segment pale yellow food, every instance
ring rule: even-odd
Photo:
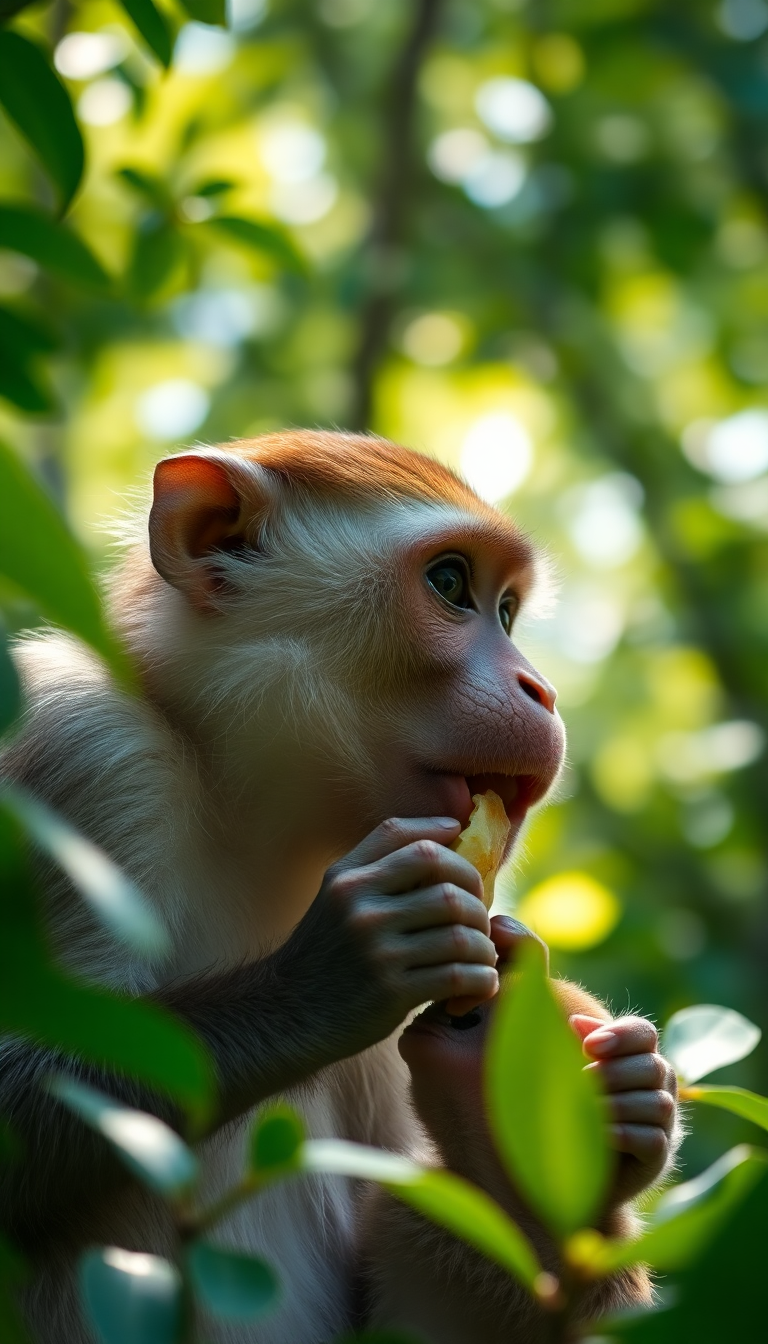
[[[494,791],[490,790],[484,794],[473,795],[474,808],[467,826],[452,845],[453,849],[467,859],[479,872],[483,882],[485,908],[490,909],[494,896],[495,879],[501,865],[510,829],[510,823],[501,799]]]

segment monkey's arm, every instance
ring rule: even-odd
[[[384,823],[341,863],[330,869],[312,906],[285,943],[264,959],[166,987],[152,997],[197,1031],[213,1056],[218,1088],[218,1106],[211,1130],[237,1119],[269,1097],[308,1080],[321,1069],[384,1040],[419,1004],[459,993],[490,998],[498,983],[487,913],[479,897],[479,877],[471,865],[443,845],[447,826],[411,818]],[[83,1216],[83,1209],[110,1200],[117,1185],[130,1179],[105,1144],[43,1090],[47,1075],[62,1068],[126,1104],[150,1112],[183,1133],[183,1116],[173,1104],[130,1081],[21,1045],[11,1045],[0,1064],[0,1108],[26,1147],[26,1159],[8,1166],[0,1190],[2,1220],[21,1242],[32,1243]],[[462,946],[457,950],[455,932],[462,925]],[[448,907],[443,895],[449,883],[453,899]]]
[[[17,1242],[35,1252],[51,1237],[71,1235],[133,1178],[103,1138],[91,1130],[45,1090],[49,1076],[61,1071],[129,1106],[154,1114],[182,1134],[186,1127],[183,1112],[173,1101],[123,1076],[20,1042],[7,1042],[0,1053],[0,1111],[21,1143],[20,1159],[0,1166],[0,1222]],[[211,1131],[219,1128],[269,1097],[302,1082],[345,1052],[341,1031],[334,1035],[333,1024],[346,1020],[345,982],[340,978],[331,986],[311,974],[298,951],[287,946],[267,959],[171,987],[152,997],[198,1032],[213,1056],[219,1100]]]

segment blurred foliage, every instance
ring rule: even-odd
[[[768,1029],[768,826],[768,675],[768,153],[768,4],[761,0],[288,0],[231,0],[224,29],[221,0],[2,1],[0,42],[0,436],[16,454],[0,460],[18,490],[20,456],[101,567],[109,564],[104,524],[162,454],[180,442],[225,440],[292,424],[367,426],[449,461],[531,530],[550,558],[536,619],[521,623],[521,646],[557,686],[570,737],[569,764],[556,802],[531,824],[522,861],[504,879],[500,905],[516,899],[545,924],[556,971],[576,976],[620,1011],[631,1005],[662,1019],[693,1002],[727,1003]],[[40,491],[34,527],[0,497],[1,545],[20,561],[1,565],[0,610],[7,634],[45,614],[72,626],[113,658],[81,561]],[[745,1119],[705,1105],[682,1152],[688,1175],[755,1131]],[[721,1076],[768,1092],[766,1046]],[[19,692],[0,641],[0,726],[13,717]],[[183,1087],[202,1104],[205,1086],[189,1077]]]

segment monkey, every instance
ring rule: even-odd
[[[374,436],[292,429],[222,446],[183,450],[156,465],[150,514],[137,516],[109,588],[109,620],[135,663],[138,693],[130,694],[76,639],[50,630],[22,640],[16,654],[28,706],[21,728],[2,754],[2,773],[53,807],[110,855],[139,884],[170,931],[172,950],[161,962],[138,958],[98,925],[60,874],[41,864],[38,875],[53,954],[69,973],[166,1007],[198,1033],[212,1055],[218,1091],[217,1111],[199,1148],[206,1202],[234,1183],[242,1170],[249,1126],[263,1102],[282,1095],[302,1110],[311,1135],[347,1138],[404,1152],[415,1130],[396,1033],[410,1012],[429,1001],[492,999],[498,987],[497,957],[478,873],[448,847],[468,820],[472,794],[494,788],[511,820],[509,851],[560,773],[565,737],[552,686],[526,660],[513,640],[516,613],[535,589],[542,563],[521,529],[436,460]],[[104,1142],[44,1091],[49,1072],[58,1068],[187,1132],[181,1108],[134,1081],[13,1038],[1,1045],[0,1110],[24,1145],[28,1160],[6,1165],[0,1202],[3,1227],[28,1257],[33,1278],[23,1308],[39,1344],[93,1344],[79,1306],[75,1265],[82,1248],[107,1243],[175,1258],[178,1241],[166,1207],[125,1171]],[[321,1344],[354,1323],[356,1185],[336,1177],[313,1177],[276,1186],[231,1214],[214,1234],[222,1243],[269,1259],[283,1284],[282,1305],[256,1327],[210,1322],[205,1335],[217,1344]]]
[[[538,1344],[549,1337],[547,1314],[515,1278],[384,1190],[370,1188],[362,1208],[360,1238],[371,1325],[408,1330],[424,1344],[508,1344],[512,1340]],[[416,1158],[465,1177],[491,1195],[527,1233],[547,1271],[557,1274],[560,1268],[554,1242],[531,1211],[500,1160],[487,1123],[482,1092],[483,1052],[497,1004],[494,998],[457,1017],[449,1014],[445,1004],[434,1003],[413,1018],[399,1038],[399,1050],[410,1071],[412,1103],[421,1125],[421,1138],[411,1152]],[[630,1015],[614,1020],[601,1002],[575,984],[557,978],[551,982],[558,1004],[582,1043],[587,1067],[597,1072],[609,1102],[608,1133],[617,1158],[609,1193],[597,1224],[605,1235],[630,1237],[638,1226],[631,1200],[670,1171],[682,1134],[677,1113],[677,1082],[674,1070],[658,1052],[658,1035],[651,1021]],[[587,1287],[576,1307],[576,1324],[584,1325],[613,1310],[652,1305],[653,1293],[649,1272],[639,1264]],[[500,950],[505,964],[503,982],[522,940],[533,935],[519,923]],[[514,993],[514,985],[507,983],[502,992]]]

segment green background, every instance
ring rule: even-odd
[[[62,209],[77,177],[77,139],[48,86],[39,93],[43,130],[35,134],[20,72],[0,117],[0,433],[45,486],[103,571],[111,565],[110,531],[158,458],[182,443],[219,441],[292,425],[370,427],[473,473],[494,445],[521,479],[501,501],[545,549],[558,602],[521,625],[520,644],[558,688],[570,742],[568,767],[555,802],[533,822],[521,858],[502,884],[507,902],[566,872],[588,875],[610,893],[613,928],[598,942],[585,915],[580,952],[553,945],[553,966],[609,998],[616,1012],[634,1007],[659,1019],[694,1001],[730,1004],[766,1028],[768,765],[763,746],[768,717],[768,226],[768,6],[761,0],[556,0],[514,4],[496,0],[236,1],[227,30],[189,22],[218,16],[216,4],[162,5],[154,29],[143,5],[58,3],[27,6],[5,23],[54,57],[85,142],[85,172],[62,224]],[[682,1156],[689,1175],[754,1129],[703,1107]],[[766,1047],[721,1076],[768,1092]],[[36,618],[20,591],[4,581],[0,598],[10,632]],[[521,141],[519,80],[534,88],[531,123]],[[145,39],[161,53],[175,51],[167,72]],[[128,13],[144,17],[141,38]]]

